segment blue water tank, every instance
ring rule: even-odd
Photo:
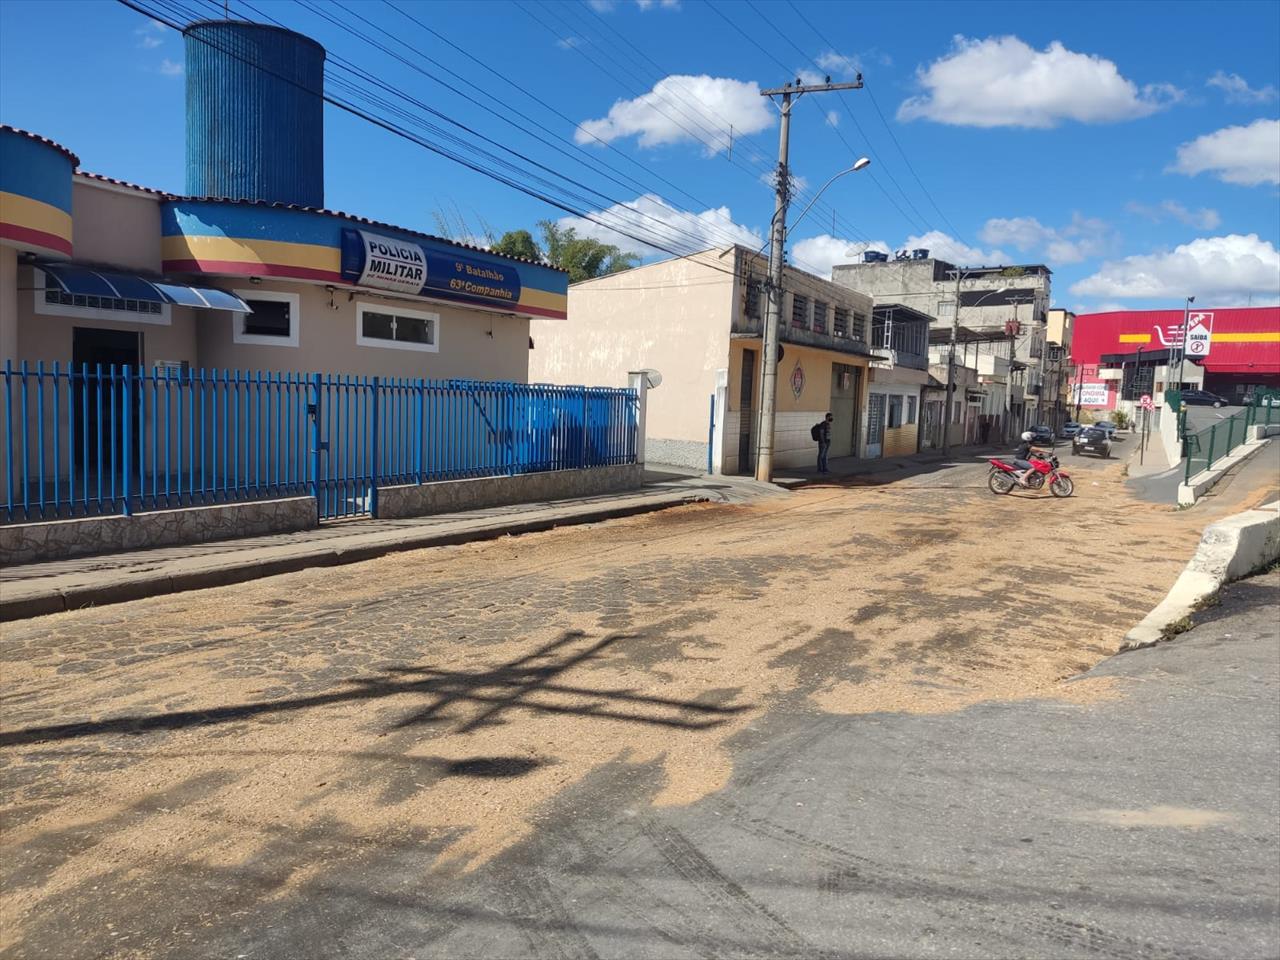
[[[228,20],[195,22],[186,28],[186,193],[192,196],[243,199],[324,207],[323,134],[323,90],[324,48],[312,39],[279,27]]]

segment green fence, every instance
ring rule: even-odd
[[[1180,430],[1183,440],[1183,450],[1186,461],[1185,478],[1188,482],[1198,472],[1211,468],[1213,464],[1227,456],[1247,440],[1251,427],[1260,424],[1280,424],[1280,391],[1258,392],[1251,398],[1251,402],[1244,410],[1209,427],[1195,432],[1188,432],[1186,423],[1187,409],[1185,405],[1180,412]]]

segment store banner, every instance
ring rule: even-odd
[[[1110,395],[1107,382],[1077,383],[1074,388],[1074,403],[1081,406],[1089,406],[1108,407],[1110,403]]]
[[[416,295],[421,292],[427,277],[427,257],[422,247],[415,243],[361,230],[343,230],[341,268],[343,277],[358,285]]]
[[[345,229],[342,236],[341,271],[343,278],[357,285],[415,295],[470,302],[482,302],[518,306],[522,290],[521,280],[516,266],[489,262],[414,242],[360,230]]]
[[[500,265],[440,251],[428,251],[428,259],[426,279],[422,293],[426,295],[441,295],[450,299],[481,300],[515,305],[519,303],[521,292],[521,283],[518,271],[514,266]]]

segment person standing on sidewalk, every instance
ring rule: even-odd
[[[811,437],[818,442],[817,471],[820,473],[829,473],[828,462],[828,456],[831,443],[831,427],[833,420],[833,414],[828,412],[823,420],[811,427]]]

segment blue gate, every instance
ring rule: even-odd
[[[89,366],[6,364],[3,372],[5,523],[313,495],[321,520],[377,514],[377,487],[552,470],[580,469],[636,462],[637,399],[633,390],[462,380],[399,379],[316,373],[302,374]]]

